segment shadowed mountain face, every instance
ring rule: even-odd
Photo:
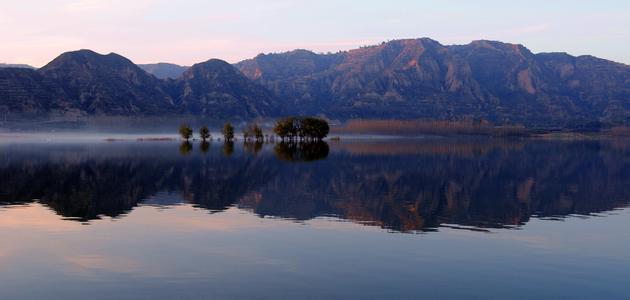
[[[160,79],[175,79],[181,76],[189,67],[181,66],[175,64],[165,63],[157,63],[155,64],[139,64],[138,66],[145,71],[150,74],[151,74]]]
[[[239,145],[227,157],[222,144],[209,145],[202,151],[196,143],[190,153],[181,156],[176,143],[149,144],[141,143],[82,146],[76,145],[5,145],[0,148],[0,204],[27,203],[36,200],[47,205],[66,218],[88,221],[103,215],[117,217],[133,211],[134,207],[145,202],[156,205],[152,199],[164,193],[181,195],[159,205],[177,204],[183,201],[216,213],[234,205],[260,215],[300,220],[329,216],[403,232],[431,231],[441,226],[473,226],[481,229],[523,225],[533,217],[561,217],[574,214],[589,215],[627,206],[630,201],[630,148],[625,142],[534,142],[483,140],[453,141],[449,139],[419,142],[383,142],[371,143],[355,142],[318,146],[307,151],[320,160],[303,159],[301,163],[288,162],[287,157],[307,157],[306,153],[288,153],[291,149],[268,144],[255,151]],[[306,145],[293,150],[305,150]]]
[[[101,55],[88,50],[64,53],[38,71],[44,77],[59,83],[74,106],[87,114],[130,115],[136,114],[157,115],[177,111],[172,99],[162,87],[159,80],[145,72],[126,58],[116,54]]]
[[[117,54],[102,55],[89,50],[81,50],[63,54],[45,66],[37,70],[10,68],[0,68],[0,114],[7,118],[18,119],[24,116],[59,117],[71,120],[87,116],[174,116],[193,115],[205,117],[221,117],[227,119],[251,119],[278,113],[278,104],[266,89],[255,84],[232,66],[220,60],[213,60],[196,65],[177,80],[161,80],[149,74],[127,59]]]
[[[246,76],[268,87],[277,96],[305,114],[323,113],[330,117],[345,118],[429,118],[454,119],[466,117],[481,118],[502,122],[517,122],[541,124],[566,122],[570,120],[589,120],[622,121],[630,118],[630,67],[620,64],[588,56],[574,57],[564,54],[533,54],[523,46],[489,41],[478,41],[462,46],[445,46],[429,39],[395,41],[335,54],[315,54],[304,50],[278,54],[260,55],[253,59],[240,62],[237,66]]]
[[[290,115],[322,115],[334,119],[371,118],[386,119],[484,119],[500,123],[522,123],[533,126],[560,126],[593,122],[630,123],[630,66],[588,56],[575,57],[559,53],[534,54],[523,46],[489,41],[478,41],[465,45],[446,46],[427,38],[395,41],[334,54],[317,54],[304,50],[258,56],[232,66],[216,59],[197,64],[184,71],[182,67],[164,64],[137,66],[118,54],[101,55],[88,50],[65,53],[39,70],[0,68],[0,113],[4,119],[38,116],[57,116],[72,119],[87,116],[195,116],[219,119],[242,120]]]
[[[173,95],[177,95],[177,103],[191,113],[195,115],[210,116],[225,119],[233,118],[238,115],[244,119],[252,119],[262,116],[280,115],[279,105],[268,90],[254,83],[242,74],[233,66],[221,60],[213,59],[206,62],[194,65],[172,84]]]

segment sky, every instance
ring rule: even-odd
[[[575,55],[590,55],[630,64],[630,0],[534,0],[524,1],[474,0],[381,0],[231,0],[227,1],[207,0],[0,0],[0,62],[31,64],[39,68],[63,52],[81,49],[90,49],[104,54],[114,52],[127,57],[136,63],[170,62],[186,66],[213,58],[220,58],[232,63],[255,56],[260,53],[281,52],[300,48],[321,52],[335,52],[395,39],[428,37],[445,44],[466,44],[474,40],[486,39],[523,44],[534,52],[565,52]]]

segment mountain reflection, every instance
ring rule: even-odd
[[[182,201],[217,213],[234,205],[260,215],[302,220],[330,216],[404,232],[433,230],[446,225],[498,228],[523,225],[532,217],[560,217],[573,214],[586,215],[625,207],[630,201],[630,149],[625,142],[555,142],[488,140],[458,141],[445,139],[410,142],[336,142],[331,149],[326,143],[308,144],[224,144],[220,147],[181,145],[179,149],[171,143],[133,143],[78,145],[0,145],[0,203],[11,204],[38,201],[48,206],[61,216],[86,222],[104,216],[121,217],[152,197],[164,192],[181,195]],[[313,163],[291,164],[286,161],[309,161]]]

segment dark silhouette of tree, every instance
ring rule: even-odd
[[[234,138],[234,128],[231,123],[227,123],[224,125],[223,132],[224,138],[226,142],[231,142]]]
[[[250,136],[249,130],[247,127],[243,129],[243,138],[246,143],[249,140]]]
[[[262,128],[261,128],[257,125],[255,125],[254,130],[254,135],[257,141],[259,142],[264,140],[264,136]]]
[[[211,139],[211,134],[207,126],[202,126],[199,131],[200,137],[204,142],[209,139]]]
[[[192,152],[193,146],[191,142],[185,141],[186,142],[182,142],[179,148],[180,154],[184,155],[188,155]]]
[[[302,136],[310,140],[321,140],[327,136],[330,130],[328,123],[325,120],[311,117],[302,118],[301,125]]]
[[[187,141],[192,137],[193,133],[193,130],[188,124],[184,124],[180,126],[179,131],[180,136]]]
[[[249,125],[243,129],[243,134],[245,141],[247,141],[251,138],[253,138],[257,141],[262,141],[264,140],[264,136],[262,128],[257,124],[251,124]]]
[[[321,140],[327,136],[330,130],[328,122],[322,119],[310,117],[289,117],[277,121],[274,131],[284,141],[287,139],[291,141],[296,139],[310,141]]]

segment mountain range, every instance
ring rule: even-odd
[[[466,45],[443,45],[429,38],[392,41],[373,46],[329,54],[319,54],[305,50],[261,55],[232,65],[215,58],[188,68],[170,64],[138,65],[117,54],[101,55],[87,49],[65,53],[40,69],[0,68],[0,114],[14,118],[50,116],[79,118],[89,116],[147,116],[188,115],[222,119],[248,120],[257,118],[278,117],[290,114],[317,115],[340,120],[359,118],[388,119],[484,119],[499,123],[522,123],[528,125],[559,125],[575,122],[599,122],[622,123],[630,122],[630,66],[590,56],[572,56],[565,53],[533,53],[523,46],[492,41],[475,41]]]

